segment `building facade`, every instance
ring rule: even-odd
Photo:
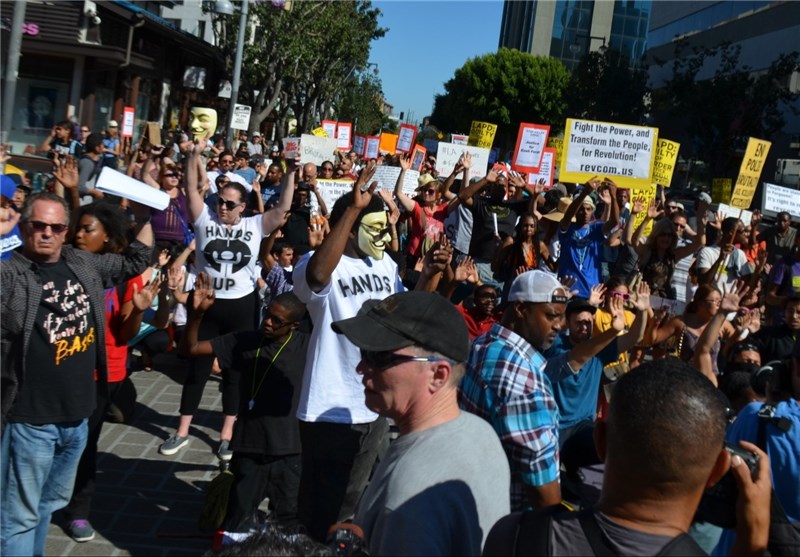
[[[628,59],[631,65],[641,65],[647,48],[647,36],[652,4],[651,0],[618,0],[612,1],[578,0],[506,0],[504,4],[499,46],[518,50],[541,56],[549,56],[560,60],[569,69],[574,69],[585,54],[606,47],[619,51]]]

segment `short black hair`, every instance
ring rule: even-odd
[[[293,322],[299,321],[305,313],[306,307],[294,293],[290,291],[279,294],[279,295],[274,298],[271,303],[274,304],[276,303],[280,305],[289,312],[290,318]]]
[[[735,230],[740,222],[740,219],[736,217],[726,217],[722,222],[721,226],[721,230],[724,234]]]
[[[103,144],[103,138],[102,134],[98,133],[93,133],[88,136],[85,143],[86,151],[91,152],[95,149]]]
[[[330,225],[332,229],[343,215],[348,207],[352,204],[353,196],[353,192],[351,191],[343,195],[335,202],[330,215]],[[351,230],[352,231],[356,230],[364,216],[371,213],[380,212],[384,210],[384,201],[378,196],[373,194],[368,205],[359,213],[358,217]]]

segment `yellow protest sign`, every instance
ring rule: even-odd
[[[547,147],[551,148],[555,150],[555,158],[553,162],[554,167],[558,168],[563,157],[564,138],[554,137],[549,137],[547,143]]]
[[[659,138],[657,142],[655,159],[653,169],[652,182],[669,188],[672,178],[677,161],[680,145],[679,143]]]
[[[712,178],[712,203],[723,203],[730,199],[732,191],[732,180],[729,178]]]
[[[328,134],[323,127],[318,127],[311,131],[314,136],[326,138],[330,136]]]
[[[485,122],[473,121],[472,123],[468,140],[468,145],[489,149],[491,149],[498,125]]]
[[[641,198],[643,199],[643,209],[633,217],[634,219],[633,230],[635,231],[639,225],[643,222],[647,214],[647,209],[652,201],[656,200],[657,187],[655,183],[647,186],[638,186],[629,188],[630,194],[630,200],[632,204],[634,200]],[[652,230],[653,221],[651,220],[642,232],[643,237],[649,236]]]
[[[741,209],[748,209],[751,203],[768,153],[771,146],[771,142],[751,137],[749,137],[747,146],[730,202],[730,206]]]
[[[595,176],[612,178],[618,185],[624,187],[647,186],[651,184],[658,132],[657,128],[605,122],[571,119],[566,122],[563,153],[560,165],[560,181],[565,182],[584,183]]]

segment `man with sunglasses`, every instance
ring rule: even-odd
[[[358,349],[344,337],[333,334],[330,328],[332,322],[354,316],[367,300],[384,298],[404,289],[395,262],[384,254],[390,235],[382,198],[373,194],[377,181],[367,187],[376,167],[374,161],[370,161],[354,184],[352,191],[339,198],[332,209],[330,219],[331,231],[316,250],[307,254],[296,265],[293,272],[294,293],[306,304],[314,326],[310,344],[312,356],[307,361],[298,413],[303,449],[303,463],[299,507],[300,521],[313,538],[324,541],[328,527],[351,517],[371,470],[388,429],[388,424],[364,404],[363,391],[355,370],[360,358]],[[423,267],[417,289],[429,289],[431,277],[442,271],[449,262],[452,251],[447,246],[433,248]]]
[[[207,176],[210,187],[209,193],[218,193],[216,181],[218,176],[223,175],[227,177],[229,181],[235,182],[244,186],[248,193],[252,190],[252,184],[247,182],[244,177],[234,171],[235,161],[234,155],[229,151],[224,151],[219,158],[219,171],[208,171]]]
[[[465,323],[453,306],[442,296],[425,292],[400,292],[379,302],[366,304],[358,316],[334,322],[332,328],[359,348],[361,358],[356,369],[361,376],[366,407],[395,421],[400,434],[381,461],[359,503],[353,522],[363,528],[369,552],[375,555],[479,555],[488,530],[509,508],[508,496],[510,477],[507,459],[495,433],[485,421],[458,408],[457,387],[464,373],[470,342]]]
[[[207,340],[198,340],[199,327],[206,312],[214,304],[215,294],[208,276],[201,272],[196,281],[192,301],[193,309],[180,344],[181,353],[188,356],[215,356],[223,368],[240,375],[240,395],[238,417],[234,427],[230,448],[233,452],[231,467],[234,479],[223,529],[232,532],[247,532],[258,525],[258,506],[265,497],[269,498],[270,518],[285,526],[294,526],[297,518],[297,498],[301,466],[301,450],[299,429],[296,414],[309,339],[308,333],[299,329],[306,308],[292,292],[285,292],[274,298],[266,310],[260,330],[235,332]]]
[[[69,221],[69,208],[64,198],[45,192],[31,196],[23,206],[20,224],[24,246],[0,265],[1,278],[2,322],[0,326],[0,368],[2,376],[2,448],[0,455],[2,506],[1,530],[3,555],[43,555],[51,513],[69,503],[79,460],[86,444],[88,432],[87,419],[95,409],[97,389],[107,389],[104,288],[121,283],[140,274],[149,264],[153,241],[148,209],[135,209],[147,216],[138,221],[136,239],[123,254],[93,254],[64,245]]]

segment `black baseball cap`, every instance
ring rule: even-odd
[[[457,362],[466,362],[470,349],[470,340],[465,321],[452,304],[440,295],[426,292],[410,291],[394,294],[375,304],[365,312],[361,312],[355,317],[335,322],[331,324],[334,331],[345,336],[360,349],[371,351],[390,351],[409,346],[416,345],[436,352]]]

